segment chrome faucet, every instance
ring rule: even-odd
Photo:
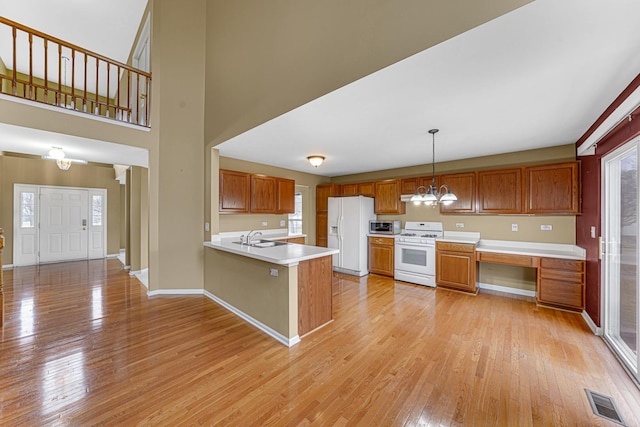
[[[255,232],[252,230],[248,233],[247,238],[247,245],[250,245],[253,240],[253,239],[262,234],[260,231],[255,231]]]

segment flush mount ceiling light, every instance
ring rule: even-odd
[[[61,147],[53,147],[49,150],[48,155],[42,157],[45,159],[51,160],[55,160],[58,168],[65,171],[69,169],[72,163],[87,164],[87,161],[83,160],[72,159],[66,158],[65,154]]]
[[[313,167],[317,168],[318,167],[322,164],[325,159],[325,157],[318,155],[311,155],[313,156],[308,156],[307,159]]]
[[[49,150],[48,155],[48,157],[58,160],[59,159],[63,159],[65,156],[65,154],[61,147],[53,147]]]
[[[423,186],[419,186],[410,200],[415,204],[423,203],[435,207],[438,203],[442,203],[444,205],[449,205],[458,199],[446,184],[443,184],[439,187],[436,186],[435,179],[435,135],[440,129],[432,129],[428,131],[432,136],[432,181],[431,185],[427,187]]]

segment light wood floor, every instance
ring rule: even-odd
[[[640,393],[600,338],[593,335],[578,314],[540,308],[530,301],[489,294],[474,296],[406,284],[374,275],[360,279],[342,275],[334,276],[334,322],[304,338],[298,346],[288,349],[202,296],[147,298],[145,289],[114,260],[101,260],[5,270],[5,318],[0,347],[0,425],[17,426],[60,425],[302,425],[407,425],[578,426],[615,425],[593,415],[583,390],[587,388],[613,397],[630,427],[640,425]]]

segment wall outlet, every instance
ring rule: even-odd
[[[270,276],[277,277],[278,277],[279,273],[278,269],[274,268],[270,268]]]
[[[207,221],[204,226],[205,231],[208,232],[210,229],[210,225]]]
[[[596,228],[595,226],[591,226],[590,230],[591,238],[596,238]]]
[[[513,232],[518,231],[518,224],[512,224],[511,227],[511,231]]]
[[[551,231],[553,229],[552,225],[541,225],[540,228],[541,230],[546,231]]]
[[[455,224],[456,228],[464,228],[464,223],[457,223]]]
[[[283,227],[285,226],[285,220],[280,220],[280,226]]]
[[[263,226],[268,226],[268,222],[266,221],[262,221],[261,224]]]

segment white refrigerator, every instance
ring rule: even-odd
[[[349,197],[328,197],[328,247],[339,249],[339,253],[333,256],[333,270],[351,275],[362,276],[369,274],[368,267],[368,247],[367,236],[369,229],[369,221],[377,219],[374,213],[374,198],[359,196],[351,196]]]

